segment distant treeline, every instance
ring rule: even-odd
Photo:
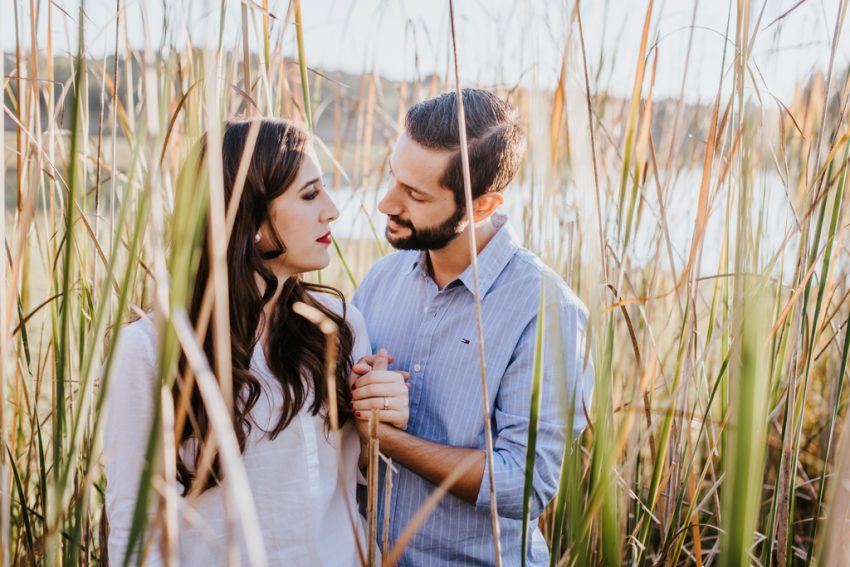
[[[399,109],[403,97],[405,107],[434,93],[443,91],[448,85],[443,77],[429,75],[416,82],[403,84],[371,73],[353,74],[328,70],[311,70],[310,77],[316,132],[327,143],[362,144],[364,122],[370,123],[372,145],[382,146],[396,138],[398,122],[404,118]],[[127,60],[123,57],[108,56],[104,59],[87,59],[86,64],[87,73],[88,129],[93,134],[102,127],[105,135],[111,135],[111,108],[113,76],[118,78],[118,95],[123,105],[127,104]],[[54,80],[51,91],[56,105],[56,119],[65,129],[69,129],[74,95],[72,80],[74,57],[54,57]],[[674,155],[693,155],[686,146],[704,144],[709,125],[704,122],[710,103],[686,104],[682,108],[679,131],[686,134],[677,138],[682,146]],[[19,89],[28,89],[32,63],[28,53],[18,59],[14,53],[5,53],[5,68],[8,86],[3,95],[5,105],[18,116],[17,100]],[[674,98],[653,101],[652,129],[655,148],[664,147],[664,133],[669,133],[669,125],[676,117],[678,105]],[[301,90],[297,59],[284,59],[273,64],[283,66],[285,72],[273,74],[281,82],[271,87],[286,91],[297,113],[301,112]],[[626,99],[611,97],[603,90],[591,88],[598,108],[605,108],[603,119],[606,123],[617,123],[628,112]],[[142,95],[141,52],[133,52],[130,71],[135,107]],[[237,74],[234,89],[232,116],[240,116],[252,103],[245,96],[241,76]],[[764,113],[771,105],[760,106],[753,118],[761,122],[774,120],[778,128],[779,116],[787,114],[786,105],[776,101],[775,112]],[[190,87],[186,72],[181,79],[180,64],[174,64],[173,104]],[[808,97],[813,88],[823,87],[823,77],[816,72],[796,96]],[[498,91],[511,93],[523,112],[524,90],[510,85],[492,87]],[[39,84],[39,109],[42,126],[47,124],[46,84]],[[16,130],[15,121],[4,111],[4,128],[7,132]],[[838,117],[841,102],[834,96],[830,103],[830,114]],[[47,65],[43,53],[37,63],[39,76],[45,77]],[[241,65],[241,54],[228,53],[228,69],[235,61]],[[260,60],[254,53],[251,64],[257,70]],[[599,134],[614,136],[620,135],[619,129]],[[170,64],[168,59],[160,58],[160,65]],[[721,115],[728,100],[721,100]],[[569,108],[567,112],[585,111],[585,109]],[[119,123],[116,135],[124,136]],[[197,51],[195,60],[200,61],[202,54]]]

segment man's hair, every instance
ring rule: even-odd
[[[463,89],[462,93],[466,124],[472,198],[476,198],[487,192],[502,191],[510,182],[518,170],[525,147],[522,131],[512,107],[488,91],[477,89]],[[453,191],[456,203],[462,210],[465,203],[457,110],[457,97],[454,91],[414,104],[406,114],[405,128],[408,135],[415,142],[429,149],[446,150],[454,152],[440,180],[443,186]]]

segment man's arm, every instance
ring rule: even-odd
[[[547,343],[543,380],[543,398],[538,421],[530,516],[537,518],[557,492],[562,454],[571,430],[573,440],[587,424],[584,416],[585,406],[589,404],[593,381],[593,366],[584,361],[584,343],[585,317],[576,306],[555,304],[550,307],[559,312],[547,326]],[[501,515],[512,518],[522,518],[526,456],[529,422],[530,389],[536,326],[536,316],[527,326],[515,350],[513,361],[502,377],[493,413],[495,423],[494,440],[494,472]],[[382,452],[432,483],[440,484],[469,458],[473,461],[450,490],[453,495],[482,509],[489,507],[489,477],[485,475],[486,458],[483,450],[447,446],[420,438],[381,424],[378,431]],[[356,375],[369,373],[371,360],[365,360],[352,369]],[[572,427],[565,423],[566,416],[574,412]],[[566,409],[573,404],[573,412]]]
[[[378,435],[381,452],[435,485],[440,485],[454,472],[462,467],[461,477],[449,487],[449,492],[474,506],[479,493],[486,460],[484,452],[478,449],[453,447],[422,439],[392,426],[381,422],[378,426]],[[370,404],[361,398],[376,394],[368,385],[369,379],[374,373],[384,371],[392,357],[387,357],[384,349],[379,349],[378,354],[362,358],[352,369],[352,389],[353,405],[355,409],[371,409]],[[364,444],[369,431],[363,420],[355,422]],[[361,454],[360,467],[364,466],[363,457],[366,453],[365,449]],[[405,379],[410,377],[405,371]]]
[[[557,491],[564,444],[585,426],[584,407],[592,390],[593,365],[585,366],[583,359],[584,316],[576,307],[554,303],[548,311],[554,316],[549,320],[542,389],[544,393],[538,420],[530,511],[532,518],[537,518]],[[494,472],[500,515],[517,519],[522,517],[529,422],[530,389],[536,328],[536,316],[528,325],[515,349],[513,360],[501,378],[493,414],[495,423],[494,440]],[[427,440],[384,426],[379,429],[381,451],[432,483],[440,484],[469,458],[473,463],[450,490],[452,494],[480,509],[486,509],[490,501],[490,485],[486,470],[486,458],[483,450],[447,446]],[[575,413],[572,425],[565,423],[571,403]]]
[[[378,429],[380,448],[381,452],[435,485],[439,485],[460,466],[465,468],[460,477],[448,490],[453,495],[473,505],[477,500],[486,463],[484,450],[448,446],[423,439],[385,424],[381,423]]]

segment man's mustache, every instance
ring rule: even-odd
[[[388,215],[388,219],[392,221],[396,224],[410,229],[415,230],[414,225],[409,221],[393,215]]]

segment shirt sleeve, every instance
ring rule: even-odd
[[[107,479],[106,494],[106,509],[110,528],[108,544],[110,564],[123,565],[132,524],[154,411],[153,393],[155,370],[155,357],[152,330],[144,327],[148,322],[140,321],[124,328],[119,334],[109,377],[103,438],[104,461]],[[155,541],[147,556],[146,566],[161,566],[161,557]],[[152,506],[149,512],[149,518],[155,514]]]
[[[585,363],[585,344],[586,314],[581,306],[565,302],[547,304],[544,315],[544,359],[529,517],[536,520],[557,493],[561,466],[567,437],[567,421],[572,407],[573,419],[570,428],[574,440],[586,426],[585,410],[589,407],[593,384],[593,367],[589,360]],[[507,369],[500,382],[493,413],[494,428],[494,476],[499,515],[515,519],[522,518],[532,379],[538,319],[536,314],[523,331]],[[486,466],[475,507],[485,511],[490,506],[490,482]]]

